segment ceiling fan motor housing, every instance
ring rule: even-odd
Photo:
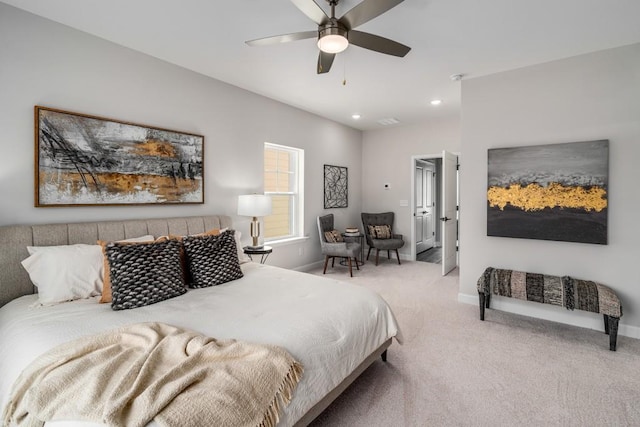
[[[338,35],[344,37],[348,39],[348,31],[346,27],[340,23],[336,19],[332,19],[327,23],[318,27],[319,38],[329,35]]]

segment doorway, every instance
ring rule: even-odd
[[[436,172],[441,166],[441,159],[415,160],[415,179],[414,183],[415,193],[414,197],[415,203],[414,219],[415,225],[415,242],[416,260],[439,263],[441,259],[438,259],[437,254],[441,245],[439,238],[440,233],[436,225],[437,212],[440,210],[437,201],[439,193],[437,189],[437,180],[440,175]]]
[[[411,163],[412,171],[411,194],[411,255],[413,260],[442,264],[442,274],[445,275],[457,266],[458,230],[458,156],[443,150],[442,154],[412,156]]]

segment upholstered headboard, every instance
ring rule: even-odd
[[[157,237],[170,234],[180,235],[195,234],[214,228],[232,227],[230,216],[221,216],[213,215],[209,216],[113,221],[58,224],[6,226],[0,227],[0,306],[14,299],[24,295],[36,293],[36,289],[20,262],[28,257],[27,246],[48,246],[84,243],[85,244],[95,244],[98,240],[113,241],[151,234]]]

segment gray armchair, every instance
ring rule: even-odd
[[[400,234],[392,234],[390,238],[380,239],[370,234],[369,225],[375,226],[378,225],[386,225],[393,226],[394,218],[394,212],[387,212],[383,213],[363,213],[361,214],[366,240],[369,247],[367,255],[367,261],[372,249],[376,248],[376,259],[375,264],[378,265],[379,255],[380,250],[387,250],[388,257],[390,260],[390,251],[395,250],[398,262],[398,264],[401,264],[399,256],[398,249],[404,246],[403,236]]]
[[[317,217],[318,228],[322,251],[322,254],[325,255],[323,274],[326,274],[326,271],[329,259],[332,259],[332,268],[334,265],[335,258],[343,258],[348,260],[348,264],[350,276],[353,277],[352,268],[352,264],[355,263],[357,269],[359,270],[357,259],[358,254],[360,253],[361,247],[359,243],[344,242],[328,242],[325,236],[325,232],[334,230],[334,217],[332,213],[327,215]]]

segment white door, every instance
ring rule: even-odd
[[[434,227],[433,196],[433,192],[434,170],[433,165],[425,162],[416,161],[415,172],[415,210],[414,214],[415,222],[415,236],[416,254],[433,247],[435,238]]]
[[[446,275],[456,267],[457,259],[457,217],[456,213],[457,197],[457,156],[449,152],[443,151],[442,172],[443,176],[442,183],[442,213],[440,219],[442,230],[442,275]]]

